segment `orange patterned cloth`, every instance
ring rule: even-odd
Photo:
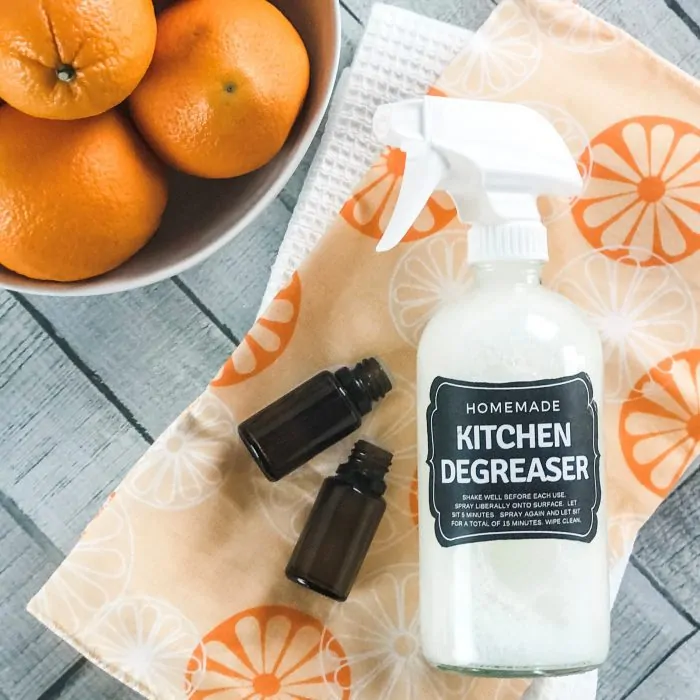
[[[270,306],[206,391],[159,437],[91,523],[70,555],[30,604],[31,613],[110,673],[149,698],[371,700],[516,700],[527,682],[465,678],[433,670],[420,656],[417,638],[417,476],[414,407],[415,346],[424,324],[437,306],[460,294],[470,279],[465,262],[467,238],[447,195],[437,193],[416,222],[406,242],[388,254],[373,252],[396,199],[404,162],[401,152],[387,151],[368,174],[310,258]],[[544,282],[585,308],[601,331],[607,364],[604,415],[610,513],[610,563],[614,583],[619,583],[635,534],[700,450],[700,343],[697,324],[700,211],[700,104],[696,82],[628,37],[567,0],[504,0],[434,87],[433,94],[518,101],[531,106],[553,122],[577,159],[587,187],[578,200],[543,200],[542,211],[550,232],[551,256]],[[337,604],[287,582],[283,570],[320,484],[350,450],[348,439],[279,483],[267,483],[236,439],[236,423],[319,370],[372,355],[380,356],[396,378],[396,388],[366,420],[361,434],[396,453],[389,481],[387,512],[355,589],[346,603]]]

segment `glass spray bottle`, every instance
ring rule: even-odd
[[[375,118],[375,133],[385,143],[403,149],[408,157],[397,208],[377,250],[386,250],[397,244],[436,188],[451,192],[461,220],[470,224],[467,253],[475,277],[466,297],[438,312],[427,325],[419,345],[417,381],[421,631],[423,652],[430,662],[444,669],[494,676],[526,676],[573,673],[596,667],[607,657],[609,639],[609,603],[603,462],[599,411],[602,399],[603,365],[600,337],[577,306],[540,285],[540,269],[547,259],[547,234],[535,204],[539,195],[572,196],[580,192],[581,178],[564,142],[550,123],[535,112],[520,105],[428,97],[381,107]]]

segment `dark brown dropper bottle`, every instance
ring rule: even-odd
[[[384,397],[392,388],[389,378],[379,362],[374,357],[362,361],[353,368],[344,367],[335,372],[326,371],[319,373],[240,424],[239,433],[241,439],[267,478],[272,481],[277,481],[360,427],[363,417],[372,410],[373,403]]]
[[[335,600],[344,601],[348,596],[378,528],[386,507],[383,495],[386,489],[384,479],[392,460],[392,454],[368,442],[360,440],[355,445],[347,462],[339,466],[335,475],[324,480],[303,531],[296,545],[286,569],[286,576],[291,580]]]

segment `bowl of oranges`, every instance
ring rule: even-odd
[[[279,194],[311,144],[331,96],[339,60],[341,14],[336,0],[67,0],[21,0],[0,7],[0,287],[30,293],[61,295],[103,294],[136,288],[170,277],[204,260],[243,230]]]

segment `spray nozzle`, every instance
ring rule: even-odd
[[[406,153],[406,166],[395,210],[376,250],[385,251],[396,246],[413,224],[435,190],[444,190],[453,197],[460,220],[493,228],[515,223],[521,232],[533,223],[532,230],[542,231],[536,198],[543,195],[570,197],[579,193],[583,184],[577,167],[565,143],[552,124],[536,111],[518,104],[454,99],[429,96],[381,106],[374,115],[374,133],[382,143],[398,148]]]

